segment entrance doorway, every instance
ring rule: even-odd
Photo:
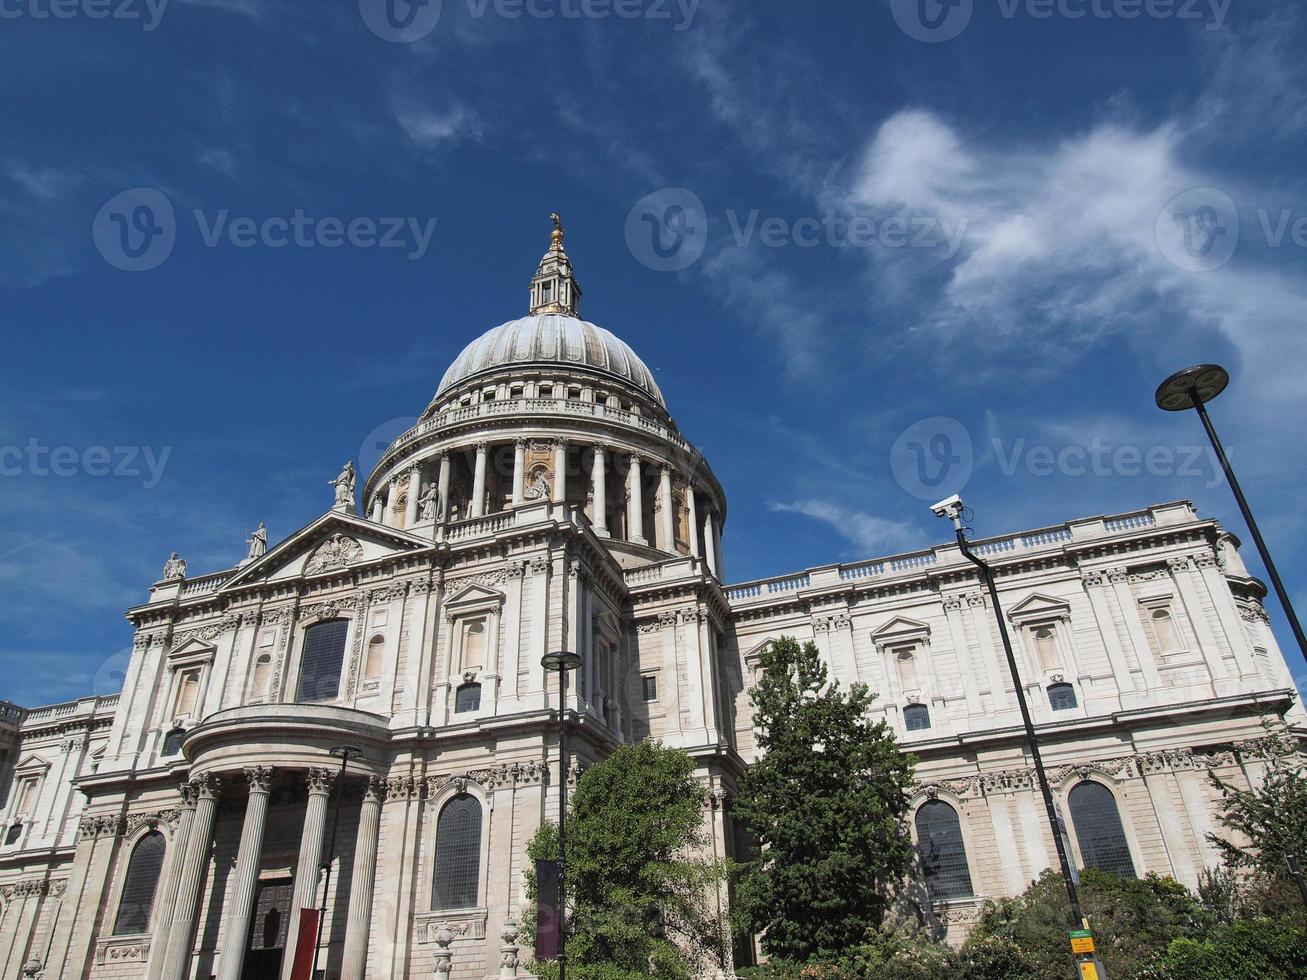
[[[242,980],[275,980],[279,977],[289,924],[292,895],[292,880],[287,878],[262,881],[257,894],[249,944],[242,971]]]

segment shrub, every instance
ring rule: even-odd
[[[1137,975],[1138,980],[1299,980],[1307,975],[1307,932],[1289,919],[1255,919],[1241,921],[1221,928],[1208,940],[1177,939],[1147,967]]]

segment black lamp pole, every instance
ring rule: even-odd
[[[309,980],[316,980],[318,961],[325,924],[331,877],[332,859],[335,849],[344,789],[344,782],[347,763],[351,754],[361,754],[361,750],[351,746],[337,746],[330,750],[333,755],[341,755],[341,765],[337,780],[336,793],[332,829],[328,846],[320,865],[320,870],[323,876],[323,888],[319,913],[319,919],[311,971]]]
[[[1229,374],[1220,365],[1209,364],[1191,367],[1176,373],[1161,383],[1155,395],[1156,404],[1165,411],[1181,411],[1192,408],[1197,411],[1240,509],[1303,656],[1307,659],[1307,640],[1265,542],[1219,438],[1205,408],[1205,403],[1218,396],[1229,384]]]
[[[1074,929],[1084,928],[1084,920],[1056,809],[1039,748],[1035,731],[1006,624],[1003,615],[991,567],[970,549],[959,517],[954,518],[956,537],[961,553],[978,568],[987,588],[1002,641],[1035,770],[1051,828],[1062,875],[1070,903]]]
[[[559,980],[565,980],[566,942],[565,922],[566,836],[565,828],[567,805],[567,749],[565,715],[565,698],[568,672],[582,665],[582,658],[573,651],[558,651],[544,655],[541,662],[546,670],[559,673],[558,719],[559,723],[559,797],[560,801],[559,822],[558,903],[557,912]]]

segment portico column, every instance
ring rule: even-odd
[[[146,980],[159,980],[166,955],[171,926],[170,910],[176,907],[176,897],[184,861],[186,847],[194,817],[197,801],[193,785],[185,781],[179,788],[180,802],[180,813],[177,827],[170,845],[172,853],[168,858],[167,871],[160,885],[160,894],[164,901],[162,908],[169,911],[159,916],[159,922],[151,946],[151,952],[146,974]]]
[[[385,504],[383,510],[382,523],[388,526],[394,526],[395,514],[395,505],[397,501],[398,493],[398,482],[396,478],[392,478],[389,482]]]
[[[369,776],[361,807],[356,842],[340,980],[363,980],[364,976],[375,875],[379,820],[385,789],[385,783],[376,776]]]
[[[717,548],[717,537],[713,512],[709,510],[705,515],[704,536],[705,540],[706,556],[708,567],[712,574],[720,578]]]
[[[218,980],[240,980],[245,954],[245,938],[249,933],[253,912],[257,881],[268,807],[270,782],[273,770],[269,767],[244,768],[244,773],[249,783],[249,796],[246,806],[232,887],[231,911],[225,931],[225,937],[218,972]]]
[[[562,503],[566,502],[567,460],[567,443],[562,440],[554,440],[553,445],[553,455],[554,461],[553,465],[554,475],[552,499],[554,503]]]
[[[669,465],[661,466],[659,490],[661,547],[668,552],[675,551],[675,526],[673,508],[671,471]]]
[[[688,485],[686,497],[688,514],[687,523],[689,530],[689,544],[691,556],[698,558],[702,555],[699,540],[699,527],[697,515],[697,506],[696,493],[693,485]]]
[[[421,494],[421,472],[419,466],[415,465],[409,472],[407,498],[404,519],[404,527],[410,530],[417,521],[419,510],[419,502]]]
[[[370,517],[371,521],[375,523],[381,523],[383,519],[383,513],[384,503],[380,494],[378,493],[373,496]]]
[[[714,552],[714,569],[715,573],[719,579],[724,579],[724,555],[721,542],[721,525],[716,519],[711,522],[711,530],[713,538]]]
[[[191,780],[197,798],[195,811],[187,841],[169,933],[168,944],[160,980],[183,980],[188,972],[198,911],[198,904],[204,875],[208,862],[217,804],[221,787],[221,780],[206,774]]]
[[[470,513],[471,517],[480,517],[484,515],[485,509],[486,471],[488,443],[480,442],[475,445],[476,452],[473,489]]]
[[[524,503],[525,458],[526,454],[526,439],[516,439],[514,445],[514,463],[512,493],[512,502],[515,507]]]
[[[282,980],[289,980],[294,960],[299,928],[300,910],[317,907],[315,899],[319,881],[328,801],[336,775],[333,770],[315,768],[307,771],[306,775],[309,792],[299,852],[294,876],[289,925],[282,968]]]
[[[606,451],[604,447],[596,445],[593,450],[592,476],[593,488],[592,498],[594,515],[592,523],[594,532],[600,537],[609,537],[607,522],[606,508],[607,504],[606,497],[607,482],[606,475]]]
[[[451,462],[448,453],[442,453],[439,458],[438,479],[438,518],[441,523],[447,522],[449,518],[449,488],[451,473]]]
[[[632,454],[630,458],[628,508],[628,540],[642,545],[648,543],[643,534],[643,510],[642,487],[641,460],[638,455]]]

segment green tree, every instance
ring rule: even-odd
[[[567,824],[566,886],[571,920],[566,948],[570,977],[610,980],[636,975],[682,980],[696,972],[703,961],[720,962],[725,940],[715,898],[725,870],[702,853],[706,845],[702,832],[705,787],[694,778],[695,763],[688,755],[651,741],[621,748],[583,773],[571,798]],[[546,822],[527,846],[532,859],[558,858],[558,825]],[[536,969],[544,977],[556,975],[556,966],[542,963]],[[534,875],[528,873],[528,898],[534,903]]]
[[[1287,919],[1254,919],[1223,926],[1212,935],[1201,939],[1177,939],[1151,964],[1137,975],[1137,980],[1298,980],[1307,975],[1307,930]]]
[[[1192,894],[1174,879],[1151,874],[1142,879],[1123,878],[1093,869],[1082,871],[1079,892],[1080,903],[1095,932],[1099,953],[1112,980],[1133,980],[1142,968],[1177,938],[1197,938],[1208,934],[1214,921]],[[1068,940],[1069,903],[1060,873],[1049,869],[1020,896],[988,902],[963,951],[977,951],[997,938],[1015,945],[1034,976],[1046,980],[1078,978]]]
[[[829,680],[815,645],[784,637],[769,646],[761,657],[761,679],[750,692],[761,757],[743,773],[734,809],[762,849],[742,869],[736,903],[739,924],[763,934],[763,947],[770,956],[800,962],[816,957],[832,958],[861,943],[881,924],[890,891],[911,868],[912,848],[904,819],[915,760],[901,752],[884,721],[871,725],[867,715],[874,698],[863,684],[852,684],[846,692]]]
[[[1293,854],[1307,864],[1307,776],[1301,755],[1295,746],[1280,733],[1272,732],[1262,745],[1267,771],[1260,785],[1250,789],[1240,789],[1222,780],[1213,772],[1210,777],[1213,784],[1221,793],[1225,811],[1220,818],[1223,826],[1242,835],[1252,846],[1235,843],[1214,833],[1208,838],[1217,846],[1227,867],[1249,871],[1273,879],[1287,878],[1286,856]]]

